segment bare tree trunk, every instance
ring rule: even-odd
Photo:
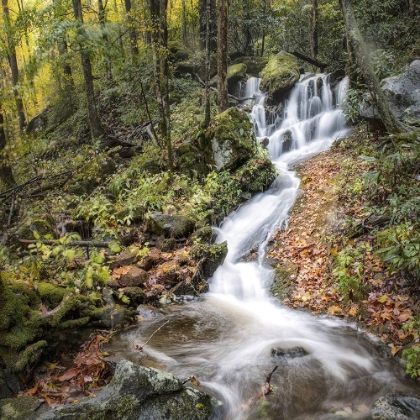
[[[228,21],[228,9],[227,0],[219,0],[219,13],[218,36],[218,50],[217,63],[218,85],[219,107],[219,111],[222,112],[228,108],[228,96],[227,73],[227,37],[228,33],[227,29]]]
[[[200,19],[199,27],[199,31],[200,49],[204,49],[206,44],[206,26],[207,0],[199,0],[199,21]],[[211,9],[210,28],[210,52],[217,52],[217,29],[216,25],[217,21],[216,10],[216,0],[211,0],[211,4],[210,11]]]
[[[88,106],[88,112],[90,129],[92,138],[99,138],[103,133],[97,109],[93,83],[92,68],[90,59],[88,55],[84,50],[84,46],[80,44],[81,51],[80,51],[83,74]],[[73,8],[75,17],[79,24],[78,28],[79,34],[85,36],[85,32],[83,24],[83,16],[81,4],[81,0],[73,0]]]
[[[187,22],[186,7],[185,0],[182,0],[182,40],[184,45],[188,46],[187,31]]]
[[[311,36],[311,57],[316,60],[318,53],[318,27],[317,29],[318,23],[318,0],[312,0],[312,15]]]
[[[210,86],[210,39],[211,33],[210,35],[211,15],[211,0],[206,0],[206,50],[205,73],[205,111],[204,126],[206,129],[209,125],[211,116],[211,109]]]
[[[2,153],[6,146],[6,136],[4,126],[4,119],[3,114],[0,109],[0,178],[3,182],[6,190],[16,184],[10,164],[7,162],[6,158]]]
[[[127,23],[129,28],[130,50],[131,48],[132,57],[136,57],[137,56],[139,52],[137,42],[137,36],[132,16],[131,14],[132,6],[131,0],[124,0],[126,14],[127,16]]]
[[[8,0],[2,0],[3,17],[6,31],[7,54],[12,76],[12,80],[13,90],[15,101],[19,122],[19,127],[20,131],[23,131],[26,125],[26,119],[24,111],[24,107],[23,102],[18,89],[19,77],[19,71],[16,53],[15,43],[14,36],[11,25],[9,9],[8,4]]]
[[[368,52],[354,16],[352,6],[350,0],[340,0],[345,22],[347,36],[350,38],[350,42],[353,49],[355,58],[358,66],[362,72],[366,84],[375,103],[382,121],[387,131],[392,134],[408,131],[410,129],[397,120],[390,107],[387,99],[380,87],[379,82],[374,72]]]

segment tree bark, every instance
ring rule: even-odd
[[[4,126],[4,118],[2,113],[0,110],[0,177],[4,184],[6,190],[10,188],[16,184],[11,167],[7,161],[6,157],[4,156],[3,151],[5,149],[7,142]]]
[[[219,13],[218,36],[218,43],[217,66],[218,82],[219,104],[219,111],[223,112],[229,107],[228,102],[227,67],[227,38],[228,32],[227,28],[228,22],[228,9],[227,0],[219,0]]]
[[[210,35],[211,19],[211,0],[206,0],[206,49],[205,72],[205,109],[204,128],[208,128],[210,122],[211,114],[211,108],[210,85],[210,39],[211,33]]]
[[[397,120],[390,107],[388,101],[381,88],[378,80],[374,72],[366,46],[355,19],[352,7],[350,0],[340,0],[345,22],[347,36],[350,38],[350,42],[353,49],[355,59],[358,66],[362,72],[365,82],[376,105],[380,117],[388,133],[393,134],[404,132],[410,129]]]
[[[19,123],[19,127],[20,131],[23,131],[26,125],[26,119],[24,111],[24,107],[23,102],[18,89],[19,77],[19,71],[17,59],[13,30],[12,29],[8,4],[8,0],[2,0],[3,18],[5,26],[6,33],[7,51],[7,55],[11,71],[12,79],[13,91],[18,117]]]
[[[312,0],[312,15],[311,36],[311,57],[315,60],[318,54],[318,30],[317,26],[318,18],[318,0]]]
[[[80,50],[82,68],[87,99],[90,130],[92,138],[96,139],[102,135],[103,133],[97,109],[93,83],[92,68],[91,62],[88,53],[84,50],[84,46],[80,44],[81,52]],[[81,38],[85,37],[86,35],[83,22],[83,15],[81,3],[81,0],[73,0],[73,8],[75,17],[78,22],[78,32]]]
[[[166,148],[168,156],[168,168],[171,172],[173,168],[173,156],[171,138],[170,113],[169,102],[169,73],[168,50],[167,10],[168,0],[148,0],[149,7],[152,24],[152,48],[155,66],[155,87],[160,117],[160,133],[162,138],[162,142]]]
[[[105,32],[106,26],[106,12],[105,8],[103,4],[103,0],[98,0],[98,17],[99,23],[103,32],[102,38],[106,46],[108,43],[108,37]],[[106,77],[108,80],[112,80],[112,68],[111,61],[110,57],[106,51],[105,56],[105,71]]]
[[[124,0],[126,14],[127,16],[127,22],[129,30],[129,36],[131,53],[133,58],[137,56],[139,52],[137,42],[137,35],[132,16],[131,14],[132,6],[131,0]]]
[[[199,0],[199,18],[200,22],[199,25],[200,37],[199,35],[200,43],[200,49],[202,50],[205,48],[206,44],[207,29],[206,28],[207,0]],[[216,0],[211,0],[211,4],[210,9],[211,13],[210,24],[210,52],[217,52],[217,29],[216,22],[217,24],[216,7]]]

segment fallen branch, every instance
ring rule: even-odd
[[[142,346],[135,344],[134,346],[136,350],[141,351],[143,350],[145,346],[149,343],[153,336],[167,324],[168,324],[170,320],[167,320],[167,321],[154,331],[150,337],[148,339]]]
[[[40,311],[39,316],[42,318],[48,318],[52,317],[60,311],[64,306],[71,295],[66,295],[68,296],[64,297],[60,304],[55,308],[52,310],[45,312]]]
[[[106,248],[109,246],[110,242],[104,242],[84,241],[71,241],[67,243],[64,245],[69,246],[94,247],[99,248]],[[32,244],[40,242],[46,245],[50,245],[61,244],[60,240],[34,240],[21,239],[17,240],[21,243],[26,244]]]
[[[329,66],[327,65],[329,64],[321,62],[317,60],[306,56],[298,52],[294,51],[292,52],[288,52],[298,58],[311,64],[321,69],[321,71],[324,71],[325,68]]]

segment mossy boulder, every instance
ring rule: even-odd
[[[48,306],[54,307],[59,305],[63,299],[66,293],[66,289],[54,285],[49,283],[42,282],[37,284],[37,290],[42,301]]]
[[[86,418],[94,420],[120,419],[133,420],[162,420],[166,419],[177,420],[204,420],[212,418],[218,405],[216,401],[204,392],[184,386],[181,381],[172,375],[155,369],[136,365],[127,361],[122,361],[117,364],[114,377],[109,385],[104,388],[96,398],[81,403],[64,406],[42,415],[38,420],[57,420],[80,419]]]
[[[240,180],[240,186],[242,191],[251,195],[265,191],[272,183],[278,175],[276,168],[269,158],[255,158],[249,160],[247,163],[238,169],[235,175]]]
[[[244,63],[237,63],[239,64],[234,64],[228,67],[227,75],[227,79],[228,85],[229,90],[232,90],[238,82],[246,78],[247,76],[247,65]]]
[[[283,51],[278,54],[271,56],[266,66],[261,73],[261,80],[260,89],[265,92],[267,92],[272,101],[277,102],[281,100],[284,96],[287,93],[292,89],[300,77],[298,62],[296,58],[292,55]]]
[[[233,171],[255,155],[257,149],[255,136],[252,124],[246,112],[235,108],[231,108],[212,119],[205,135],[208,144],[211,145],[211,157],[212,162],[218,171],[227,170]]]
[[[170,57],[172,61],[183,61],[189,59],[193,52],[180,41],[179,40],[169,41],[168,46]]]
[[[36,415],[36,411],[42,403],[38,398],[32,397],[22,397],[18,398],[9,398],[0,400],[0,416],[1,420],[22,420],[35,419],[39,417]]]
[[[217,244],[196,244],[192,246],[190,250],[190,254],[192,258],[199,261],[199,264],[197,272],[200,278],[206,280],[211,277],[217,269],[224,261],[228,252],[227,241]]]
[[[241,57],[233,61],[233,65],[237,64],[241,64],[241,63],[246,65],[246,71],[248,75],[255,77],[259,77],[261,72],[267,64],[268,62],[268,57],[254,57],[244,56],[246,57]]]
[[[176,214],[165,214],[157,212],[154,212],[148,221],[147,226],[147,230],[157,235],[162,235],[168,238],[186,238],[193,231],[195,226],[195,222],[187,216]]]

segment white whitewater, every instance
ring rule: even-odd
[[[251,113],[258,139],[269,137],[268,151],[280,174],[269,190],[256,196],[228,217],[218,230],[218,242],[227,241],[229,251],[224,263],[216,272],[210,282],[210,292],[202,300],[192,302],[183,307],[175,306],[165,315],[172,321],[154,337],[148,345],[149,364],[166,369],[182,378],[193,374],[207,390],[223,401],[224,411],[221,417],[232,419],[316,419],[341,407],[350,408],[355,414],[383,393],[405,388],[401,367],[383,357],[369,340],[355,329],[338,320],[316,317],[286,308],[268,293],[274,270],[264,265],[265,243],[276,228],[287,225],[288,215],[296,199],[299,190],[299,180],[291,168],[293,164],[330,147],[334,140],[348,133],[340,107],[348,82],[346,78],[332,91],[327,75],[304,76],[291,93],[282,116],[267,125],[264,107],[264,95],[259,89],[259,79],[252,78],[248,81],[243,98],[255,95],[254,105]],[[277,362],[281,365],[271,379],[276,391],[267,398],[268,405],[251,408],[247,403],[261,388],[267,375]],[[302,347],[309,355],[293,359],[280,360],[273,357],[270,350],[275,347],[286,348]],[[158,318],[155,322],[147,323],[127,335],[128,339],[141,343],[163,322]],[[252,249],[258,248],[259,260],[254,262],[241,262],[241,257]]]

